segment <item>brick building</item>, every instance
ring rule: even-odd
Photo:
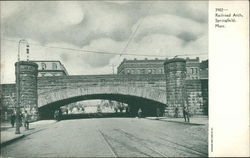
[[[194,80],[195,79],[200,79],[200,62],[198,57],[194,59],[186,58],[186,79]]]
[[[208,79],[208,60],[204,60],[206,61],[202,61],[200,64],[200,79]]]
[[[117,74],[164,74],[164,65],[165,59],[158,59],[156,58],[152,60],[153,59],[149,59],[145,58],[144,60],[138,60],[135,58],[134,60],[130,60],[124,59],[117,69]],[[200,78],[202,73],[202,78],[207,78],[208,66],[205,66],[208,60],[200,62],[200,60],[198,57],[193,59],[189,58],[186,58],[186,68],[187,74],[186,79],[191,80],[201,79]],[[200,68],[201,63],[202,65],[202,69]]]
[[[33,60],[32,62],[36,63],[37,65],[38,63],[38,77],[49,76],[68,76],[68,73],[64,66],[60,61],[46,60]]]
[[[134,60],[130,60],[124,59],[120,65],[118,66],[117,70],[117,74],[164,74],[164,69],[163,64],[165,60],[164,58],[164,60],[160,59],[162,60],[157,59],[157,58],[153,60],[145,58],[144,60],[138,60],[135,58]]]

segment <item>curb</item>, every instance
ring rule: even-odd
[[[193,123],[188,122],[190,123],[187,122],[183,122],[171,120],[167,120],[154,118],[147,118],[146,116],[146,119],[160,121],[171,122],[184,124],[187,125],[196,125],[197,126],[204,125],[206,124]]]
[[[206,125],[204,124],[194,123],[186,122],[182,122],[169,120],[161,120],[163,121],[172,122],[184,124],[191,125],[195,125],[199,126],[202,125]]]
[[[26,134],[21,134],[21,135],[9,140],[2,142],[1,143],[1,147],[5,146],[15,141],[24,137],[25,135]]]

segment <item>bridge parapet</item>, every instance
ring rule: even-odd
[[[165,75],[163,74],[146,74],[142,75],[136,74],[132,74],[130,75],[81,75],[63,76],[54,76],[38,77],[38,84],[49,84],[52,82],[62,83],[81,82],[90,82],[88,83],[95,82],[123,82],[148,81],[148,82],[153,81],[165,81]]]

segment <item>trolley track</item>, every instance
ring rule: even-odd
[[[206,156],[209,154],[202,152],[198,151],[187,146],[179,144],[180,143],[176,143],[165,138],[162,138],[158,137],[158,138],[163,140],[171,144],[174,144],[174,146],[172,145],[168,147],[170,147],[180,151],[186,152],[194,154],[198,156]],[[163,157],[167,157],[166,155],[154,148],[148,145],[147,143],[143,142],[143,139],[141,139],[134,135],[122,129],[115,129],[115,130],[120,132],[125,134],[123,135],[127,135],[126,136],[138,141],[139,142],[147,148],[157,153]]]
[[[100,130],[99,131],[99,132],[106,143],[106,144],[114,157],[118,157],[118,155],[114,148],[113,148],[111,144],[104,133]]]
[[[135,152],[135,151],[140,154],[144,156],[143,157],[166,157],[166,155],[165,155],[161,153],[160,153],[154,149],[151,148],[145,145],[146,144],[138,143],[138,142],[133,140],[133,142],[140,144],[142,146],[147,149],[152,151],[157,154],[157,156],[151,155],[136,148],[131,146],[126,146],[124,143],[118,142],[114,139],[114,140],[108,136],[109,135],[104,134],[100,129],[99,132],[102,136],[106,143],[109,147],[110,150],[114,156],[115,157],[125,157],[123,156],[118,154],[119,152],[118,153],[114,147],[113,147],[111,142],[114,141],[114,142],[118,143],[119,143],[125,147],[127,151],[128,149],[130,152],[133,148],[133,152]],[[115,130],[116,132],[118,131],[116,130]],[[119,131],[118,133],[120,133]],[[127,138],[129,138],[128,136]],[[139,156],[141,157],[143,156]],[[131,139],[130,140],[131,142]]]
[[[138,143],[140,144],[144,147],[156,153],[161,157],[166,157],[168,156],[162,153],[156,149],[155,149],[147,144],[141,141],[139,140],[141,139],[139,139],[135,136],[127,132],[122,129],[115,129],[116,131],[121,133],[125,135],[129,138],[131,138],[129,139],[134,141],[137,140],[136,142],[140,142]]]

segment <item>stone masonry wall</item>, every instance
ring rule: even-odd
[[[95,86],[99,85],[102,86],[104,85],[117,86],[126,84],[135,85],[138,87],[150,87],[165,90],[165,75],[159,75],[161,74],[157,75],[85,75],[77,76],[79,75],[71,76],[49,77],[38,77],[38,94],[49,92],[58,89],[69,88],[87,86]]]
[[[10,114],[13,110],[15,106],[16,100],[16,88],[15,84],[3,84],[1,85],[0,86],[0,103],[1,107],[0,105],[1,115],[1,119],[4,120],[6,119],[5,117],[6,111],[9,116]],[[9,118],[7,117],[8,120]]]
[[[199,115],[204,114],[203,100],[202,93],[201,80],[186,80],[186,85],[187,100],[187,104],[189,108],[189,111],[191,115]]]

